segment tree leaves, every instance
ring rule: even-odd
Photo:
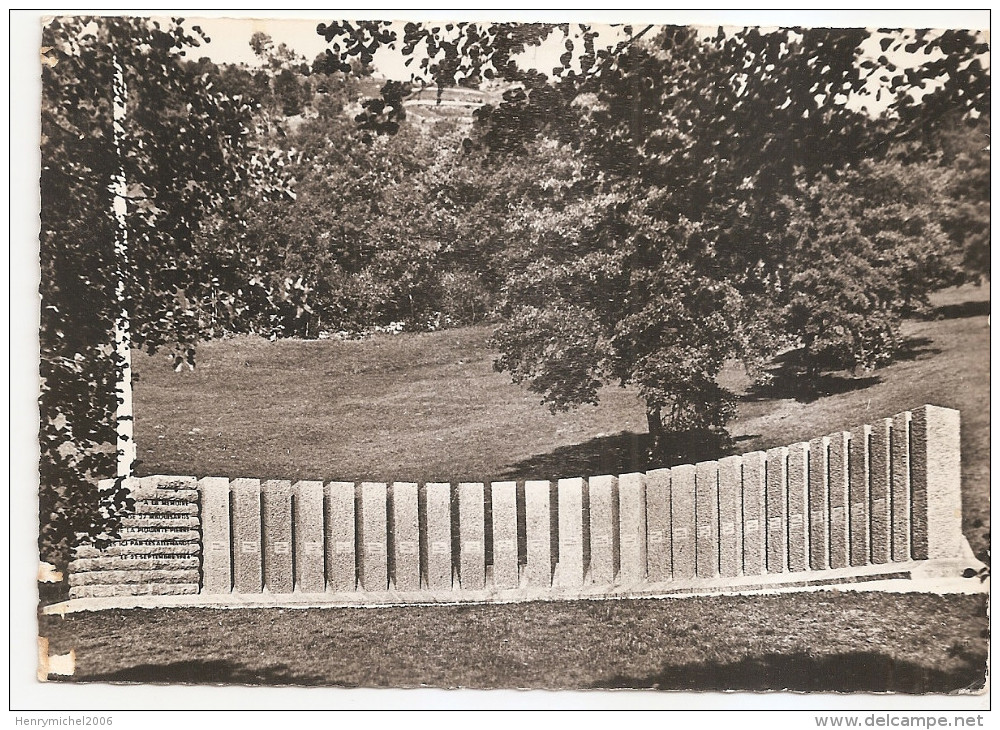
[[[122,367],[111,347],[115,317],[126,306],[133,345],[152,351],[165,346],[175,349],[182,362],[193,363],[194,343],[213,328],[205,313],[217,307],[220,298],[239,299],[250,287],[238,246],[215,245],[209,252],[198,240],[217,217],[233,216],[248,196],[281,196],[288,190],[272,156],[257,148],[252,104],[205,84],[201,67],[181,60],[185,48],[198,47],[202,34],[191,35],[180,23],[160,24],[136,18],[57,18],[43,29],[43,41],[59,61],[43,69],[41,211],[40,237],[42,314],[40,327],[42,371],[41,546],[47,560],[63,565],[77,539],[108,540],[126,503],[118,486],[101,494],[96,481],[115,474],[115,382]],[[123,167],[129,199],[125,201],[129,264],[123,270],[114,252],[116,233],[114,179]],[[115,62],[122,67],[129,96],[121,149],[116,152],[112,131],[112,81]],[[125,301],[116,300],[117,282],[124,281]]]
[[[674,428],[720,427],[731,413],[732,399],[714,381],[725,359],[739,356],[753,373],[775,349],[799,338],[816,366],[873,366],[888,360],[898,344],[898,313],[918,304],[928,289],[955,275],[956,259],[936,256],[936,245],[954,251],[925,201],[899,199],[913,191],[907,171],[867,165],[903,143],[927,142],[946,115],[984,115],[989,76],[977,56],[988,49],[977,33],[839,29],[725,30],[709,38],[691,28],[621,28],[622,39],[614,44],[581,25],[580,74],[570,71],[577,48],[566,25],[495,24],[462,46],[461,60],[454,61],[458,40],[435,27],[407,24],[404,56],[422,51],[424,80],[449,87],[460,73],[505,81],[502,103],[479,109],[469,149],[481,148],[500,167],[515,156],[535,166],[542,139],[554,140],[588,172],[565,199],[521,198],[510,221],[510,271],[502,298],[498,366],[539,392],[555,409],[593,400],[596,381],[610,378],[638,386],[652,409],[666,408]],[[560,32],[566,49],[550,76],[515,62],[519,52]],[[873,212],[850,194],[852,188],[891,193],[875,210],[882,231],[851,228]],[[899,214],[921,205],[920,222]],[[886,110],[874,121],[862,107]],[[387,129],[369,118],[359,120],[370,129]]]

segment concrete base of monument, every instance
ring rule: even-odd
[[[330,592],[254,593],[124,596],[104,598],[79,598],[44,607],[44,614],[64,615],[69,613],[110,609],[199,607],[224,609],[247,608],[266,608],[387,607],[392,606],[501,603],[544,601],[676,598],[706,596],[772,594],[815,591],[869,591],[950,594],[989,593],[989,580],[976,575],[984,566],[971,555],[943,560],[913,561],[845,568],[653,583],[645,582],[629,585],[527,587],[503,590],[491,590],[491,576],[487,573],[487,587],[482,590],[432,590],[398,591],[391,589],[384,591]]]

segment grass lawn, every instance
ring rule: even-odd
[[[363,686],[718,689],[943,693],[982,685],[987,658],[986,597],[823,592],[792,595],[359,609],[158,609],[40,617],[40,633],[50,639],[50,653],[77,652],[77,681],[197,682]],[[548,478],[646,469],[644,411],[634,393],[612,388],[602,392],[601,405],[554,416],[538,405],[538,398],[492,371],[487,327],[378,338],[361,342],[232,340],[202,345],[197,371],[173,373],[163,358],[136,357],[135,411],[141,474],[215,475],[257,478],[443,481]],[[985,558],[989,542],[989,288],[968,287],[939,294],[935,316],[905,324],[909,348],[897,364],[866,376],[830,374],[807,389],[778,362],[771,387],[745,391],[731,429],[738,452],[788,444],[930,403],[962,410],[964,529],[975,551]],[[741,380],[732,370],[724,375],[735,387]]]
[[[286,340],[274,342],[244,337],[202,344],[196,370],[174,373],[165,357],[135,356],[135,433],[139,449],[139,474],[159,474],[297,479],[447,482],[553,478],[644,470],[652,465],[645,460],[645,414],[634,392],[612,387],[602,390],[600,404],[554,415],[539,404],[539,397],[492,370],[493,353],[486,346],[490,329],[475,327],[422,334],[388,335],[355,342]],[[947,290],[935,296],[933,318],[905,323],[908,348],[898,363],[868,375],[829,374],[808,390],[778,363],[773,384],[766,389],[745,391],[730,429],[738,453],[788,444],[868,422],[928,403],[962,410],[964,530],[977,554],[984,558],[989,540],[989,286]],[[730,388],[746,388],[735,368],[723,374]],[[720,455],[700,452],[690,460]]]
[[[54,654],[77,650],[77,672],[71,681],[320,685],[353,686],[512,688],[643,688],[717,690],[786,689],[804,691],[943,693],[983,686],[986,663],[986,597],[933,595],[808,593],[779,596],[730,596],[690,599],[602,601],[365,609],[169,609],[121,611],[42,617],[41,630]]]

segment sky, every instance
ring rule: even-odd
[[[948,27],[989,28],[989,11],[718,11],[706,10],[646,12],[638,11],[561,11],[529,12],[452,10],[448,11],[368,10],[266,12],[266,17],[254,17],[231,11],[214,12],[212,17],[187,17],[185,26],[198,25],[212,38],[210,43],[190,53],[198,57],[205,55],[217,62],[258,64],[249,46],[250,36],[259,31],[268,33],[276,45],[284,43],[310,61],[327,48],[326,41],[316,33],[317,23],[346,18],[398,20],[396,31],[402,38],[402,24],[407,20],[503,20],[592,22],[603,24],[629,22],[638,25],[645,23],[671,24],[784,26]],[[398,54],[380,54],[376,58],[376,73],[387,78],[408,79],[410,72]],[[562,50],[561,43],[553,43],[550,49],[533,50],[525,60],[538,69],[554,66]]]

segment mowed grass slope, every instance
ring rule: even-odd
[[[600,435],[644,429],[645,414],[636,395],[614,388],[604,389],[601,406],[552,415],[535,393],[511,384],[509,376],[492,371],[493,353],[487,348],[488,326],[434,332],[378,336],[362,341],[269,340],[245,337],[206,343],[198,348],[198,366],[192,371],[173,372],[164,357],[136,357],[135,414],[141,473],[241,476],[259,478],[433,481],[488,480],[507,475],[520,460]]]
[[[704,598],[379,608],[271,609],[144,609],[42,617],[41,632],[50,639],[50,653],[77,652],[77,673],[69,681],[268,684],[385,687],[560,688],[564,689],[619,688],[944,693],[983,687],[986,667],[986,597],[823,592],[776,596],[724,596]]]
[[[361,342],[277,340],[244,337],[202,344],[195,371],[173,372],[164,357],[136,356],[135,412],[140,474],[162,474],[296,479],[459,482],[580,476],[641,470],[658,465],[646,462],[645,412],[636,394],[619,388],[604,388],[600,404],[554,415],[539,403],[539,396],[493,371],[487,326],[428,333],[378,336]],[[784,445],[872,421],[929,403],[962,411],[963,485],[965,531],[976,553],[985,556],[989,526],[989,287],[966,287],[936,294],[931,318],[904,323],[908,344],[903,358],[889,367],[867,374],[827,373],[819,383],[802,383],[777,362],[772,386],[746,392],[730,429],[738,453]],[[732,388],[743,384],[735,368],[723,374]],[[720,455],[699,453],[690,460]]]

